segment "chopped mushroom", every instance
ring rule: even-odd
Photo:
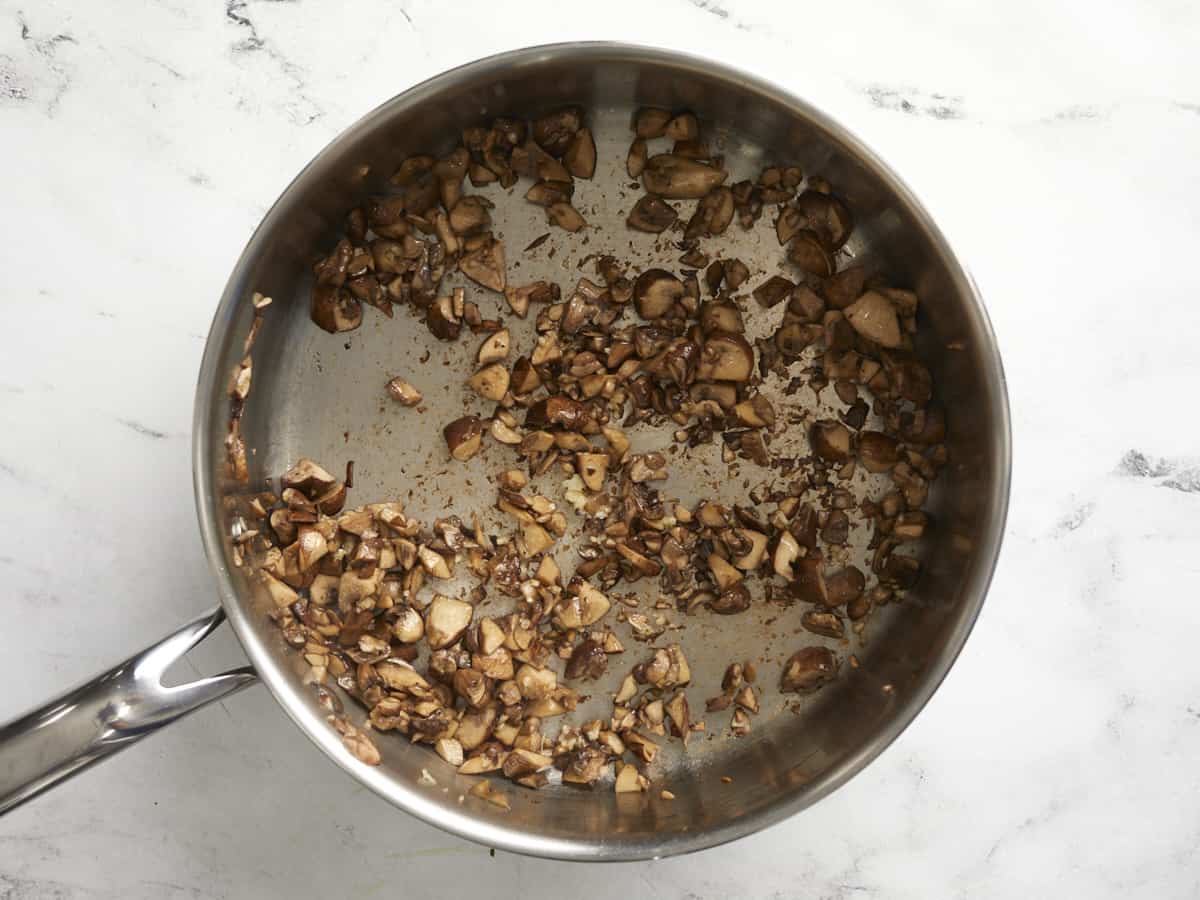
[[[465,632],[471,621],[475,608],[469,603],[439,594],[434,597],[426,613],[425,622],[425,636],[430,648],[435,650],[444,648],[455,642]]]
[[[694,160],[668,154],[661,154],[648,159],[642,174],[643,185],[648,192],[669,199],[700,199],[723,182],[728,174],[723,170]]]
[[[511,337],[508,329],[500,329],[487,338],[481,346],[477,354],[477,361],[479,365],[483,366],[505,360],[510,353]]]
[[[678,218],[678,213],[675,208],[660,198],[652,194],[645,194],[639,199],[630,212],[626,221],[628,226],[635,230],[652,233],[659,233],[670,227]]]
[[[490,239],[474,250],[463,256],[459,261],[459,268],[469,279],[486,288],[503,293],[506,286],[505,258],[503,245],[495,239]]]
[[[510,376],[508,371],[501,363],[494,363],[484,367],[475,373],[467,382],[468,386],[480,396],[497,403],[504,397],[508,390],[510,382]]]
[[[651,320],[664,317],[684,294],[684,283],[665,270],[655,268],[643,272],[634,282],[634,302],[639,314],[645,319]]]
[[[483,428],[481,420],[476,416],[464,416],[446,425],[443,430],[445,440],[451,456],[454,460],[465,461],[474,456],[481,449]]]
[[[837,675],[838,660],[830,649],[818,646],[810,646],[802,649],[791,656],[785,664],[780,683],[780,690],[784,692],[807,693],[814,691],[825,685]]]
[[[899,348],[903,343],[899,322],[893,304],[883,295],[874,291],[868,291],[845,309],[846,318],[858,333],[869,340],[889,349]]]
[[[400,404],[407,407],[415,407],[422,402],[423,396],[417,388],[403,378],[395,377],[388,381],[386,388],[389,395]]]
[[[591,179],[594,175],[596,163],[596,146],[589,128],[582,127],[574,135],[563,156],[563,162],[571,175],[578,178]]]

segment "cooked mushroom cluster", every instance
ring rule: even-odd
[[[854,223],[848,205],[824,180],[783,164],[735,184],[690,111],[643,109],[636,116],[625,168],[644,190],[627,213],[629,230],[677,236],[678,264],[637,269],[609,254],[573,284],[510,283],[503,243],[491,232],[493,202],[474,190],[531,180],[523,199],[545,210],[547,224],[573,233],[589,226],[573,202],[576,180],[594,177],[598,152],[583,109],[570,106],[531,121],[507,118],[463,131],[461,145],[445,157],[412,156],[400,165],[387,192],[349,213],[345,237],[315,267],[312,320],[330,333],[359,327],[365,302],[390,318],[396,306],[408,307],[439,341],[463,340],[463,325],[479,342],[462,389],[488,409],[439,424],[448,459],[462,464],[485,451],[503,526],[486,526],[478,510],[450,510],[433,522],[416,521],[394,500],[346,509],[347,485],[313,460],[300,459],[280,478],[279,491],[249,495],[242,513],[260,521],[236,537],[273,599],[284,637],[302,656],[348,749],[368,764],[382,760],[369,732],[395,731],[429,747],[464,774],[497,773],[523,786],[611,783],[619,793],[648,791],[659,746],[709,729],[688,704],[687,622],[695,617],[740,615],[763,603],[796,610],[794,622],[813,636],[761,683],[755,659],[732,662],[703,712],[729,712],[728,733],[747,736],[765,690],[807,695],[837,678],[852,638],[876,608],[899,600],[921,573],[917,556],[901,549],[924,536],[929,486],[946,461],[945,424],[929,371],[912,353],[919,308],[917,295],[845,261]],[[725,465],[752,464],[770,477],[738,503],[676,501],[668,493],[672,454],[712,445]],[[721,254],[719,238],[733,223],[750,230],[770,210],[781,247],[777,270],[755,280],[745,262]],[[549,725],[577,708],[591,683],[617,666],[624,673],[607,719]],[[381,373],[380,388],[398,404],[418,408],[423,401],[419,374]],[[522,347],[486,292],[503,296],[508,315],[533,318],[533,338]],[[805,408],[800,389],[831,392],[844,409],[817,417]],[[351,725],[330,682],[368,709],[369,730]],[[632,432],[666,427],[666,447],[635,453]],[[846,549],[855,528],[870,529],[869,558],[855,565]],[[745,319],[768,316],[776,323],[766,337],[749,338]],[[249,355],[231,393],[244,404],[251,373]],[[781,436],[801,429],[808,452],[784,451]],[[504,809],[509,801],[489,784],[472,793]],[[619,622],[645,648],[629,651],[614,629]],[[480,290],[442,286],[455,269]],[[769,381],[782,386],[787,408],[763,391]],[[649,610],[635,598],[639,587],[659,599]],[[852,488],[884,485],[870,497]]]

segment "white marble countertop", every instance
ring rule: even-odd
[[[1015,430],[1015,485],[1005,549],[984,615],[947,682],[904,737],[850,784],[797,819],[725,848],[652,864],[573,866],[489,853],[400,814],[335,771],[259,687],[206,711],[0,820],[0,898],[109,898],[373,896],[656,897],[1196,897],[1200,887],[1200,577],[1199,270],[1193,263],[1200,226],[1200,9],[1176,0],[1124,5],[1057,2],[805,4],[730,0],[605,0],[603,18],[564,3],[232,1],[102,4],[0,0],[0,126],[6,225],[0,247],[7,343],[0,360],[0,501],[15,519],[1,552],[0,721],[163,634],[214,600],[190,498],[189,432],[195,375],[213,306],[248,235],[289,179],[342,128],[397,91],[460,62],[517,46],[587,37],[659,42],[739,65],[806,97],[860,133],[917,189],[966,258],[985,294],[1007,364]],[[198,671],[240,662],[237,642],[225,630],[194,655]]]

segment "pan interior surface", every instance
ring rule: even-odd
[[[700,849],[759,829],[815,801],[858,771],[894,739],[930,696],[957,655],[979,610],[999,547],[1008,487],[1008,420],[1000,363],[982,307],[943,238],[904,186],[844,130],[804,104],[762,83],[703,61],[643,48],[586,44],[522,50],[446,73],[396,98],[348,130],[299,176],[264,220],[230,280],[211,332],[198,392],[195,453],[201,524],[230,617],[260,674],[292,717],[328,755],[375,791],[430,822],[483,843],[538,855],[585,859],[645,858]],[[399,735],[377,735],[383,765],[368,768],[348,755],[303,678],[307,667],[267,617],[272,603],[232,561],[223,467],[229,376],[239,363],[256,290],[273,298],[254,347],[254,385],[243,418],[252,487],[261,487],[304,455],[335,472],[354,461],[354,484],[346,506],[399,498],[407,514],[425,521],[477,512],[501,534],[513,527],[494,507],[494,474],[519,463],[513,451],[494,443],[465,464],[448,460],[441,426],[467,413],[488,414],[490,407],[462,388],[483,335],[441,343],[403,307],[390,320],[368,306],[359,330],[332,336],[309,319],[312,263],[341,237],[347,210],[384,187],[401,160],[414,153],[446,153],[464,128],[504,115],[531,117],[567,102],[584,105],[598,147],[595,179],[576,182],[575,204],[590,226],[575,236],[547,225],[542,209],[522,200],[526,179],[506,193],[494,185],[476,191],[494,202],[494,232],[505,241],[510,285],[550,279],[567,292],[581,276],[596,280],[594,259],[609,252],[637,271],[655,264],[676,272],[683,268],[673,238],[630,232],[624,219],[642,192],[624,172],[632,112],[642,105],[693,110],[734,181],[756,177],[766,164],[794,164],[828,179],[854,212],[857,225],[846,254],[920,295],[922,308],[917,354],[933,373],[936,393],[946,408],[948,460],[927,506],[934,526],[918,547],[925,574],[903,604],[883,607],[849,643],[820,638],[800,628],[801,607],[758,602],[741,616],[722,618],[702,609],[649,645],[614,625],[627,651],[610,659],[608,676],[580,689],[592,696],[571,719],[607,718],[616,684],[655,647],[681,641],[693,671],[687,699],[707,727],[686,742],[665,739],[646,794],[616,795],[608,783],[591,791],[562,786],[533,791],[507,785],[508,812],[466,794],[475,781]],[[664,496],[689,504],[703,497],[743,503],[750,488],[776,476],[746,461],[730,479],[717,441],[686,454],[668,453],[670,479],[659,486]],[[702,250],[745,261],[752,275],[743,292],[785,268],[768,209],[754,229],[702,240]],[[762,706],[745,737],[729,735],[730,710],[705,714],[705,699],[717,695],[727,664],[755,661]],[[845,661],[838,679],[809,698],[778,693],[782,662],[802,645],[831,645]],[[463,283],[485,317],[502,317],[518,349],[532,346],[533,320],[513,317],[503,298],[449,274],[442,291]],[[762,388],[779,409],[841,410],[830,388],[817,405],[809,388],[785,397],[777,377]],[[397,374],[417,384],[426,397],[423,411],[400,407],[382,389]],[[671,426],[631,428],[635,450],[666,450],[671,446]],[[772,333],[784,307],[765,310],[743,304],[750,338]],[[575,568],[574,525],[553,551],[567,576]],[[806,429],[799,424],[771,446],[807,453]],[[619,590],[640,594],[640,610],[654,616],[655,588],[645,580]],[[562,475],[554,470],[535,485],[562,506]],[[490,591],[487,612],[508,612],[508,600]],[[852,540],[865,547],[868,528],[859,526]],[[551,237],[532,251],[521,250],[549,231]],[[668,622],[683,621],[683,613],[665,610]],[[347,700],[355,722],[366,717]]]

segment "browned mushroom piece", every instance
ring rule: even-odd
[[[544,281],[538,281],[521,287],[510,287],[505,290],[506,301],[515,314],[522,318],[526,316],[530,303],[535,302],[541,303],[558,301],[561,292],[557,285]]]
[[[568,149],[572,141],[583,124],[582,109],[572,106],[538,117],[532,121],[532,139],[547,153],[560,159]]]
[[[815,456],[830,462],[845,462],[850,459],[852,441],[850,431],[842,423],[830,420],[821,420],[814,423],[810,430],[810,442]]]
[[[791,656],[784,665],[780,683],[780,691],[787,693],[809,693],[822,687],[835,677],[840,663],[835,654],[827,648],[819,646],[810,646],[802,649]]]
[[[471,280],[484,287],[501,293],[505,292],[506,280],[505,255],[503,245],[500,241],[491,238],[459,259],[459,269]]]
[[[635,280],[633,291],[634,304],[642,318],[649,320],[660,318],[666,315],[684,294],[684,283],[666,270],[654,268],[645,271]]]
[[[789,297],[796,286],[793,282],[781,276],[775,275],[753,290],[752,295],[763,308],[772,308]]]
[[[647,160],[642,176],[643,184],[648,192],[670,199],[698,199],[703,197],[723,182],[729,173],[716,167],[693,160],[668,154],[660,154]]]
[[[453,298],[448,296],[438,297],[426,310],[426,324],[429,330],[433,335],[441,340],[451,341],[456,339],[459,335],[461,330],[461,319],[455,314]]]
[[[494,205],[486,198],[476,195],[470,195],[461,197],[449,212],[449,226],[458,235],[476,234],[488,230],[491,226],[491,217],[489,211]]]
[[[732,220],[735,208],[731,190],[723,185],[712,190],[701,199],[693,216],[688,222],[684,232],[685,239],[691,240],[707,234],[713,236],[723,234]]]
[[[587,407],[582,403],[564,395],[555,395],[542,399],[531,405],[526,412],[525,425],[532,428],[557,427],[573,431],[578,430],[587,418]]]
[[[581,127],[572,138],[563,156],[563,163],[572,176],[579,178],[590,179],[594,176],[596,162],[596,149],[595,142],[590,130],[586,127]]]
[[[672,120],[672,115],[668,110],[650,107],[638,109],[635,115],[633,128],[638,138],[649,139],[662,137],[666,132],[667,124]]]
[[[446,425],[443,431],[444,437],[451,456],[455,460],[464,461],[474,456],[481,449],[483,428],[481,420],[476,416],[464,416]]]
[[[703,381],[721,381],[744,382],[749,380],[754,371],[754,351],[743,336],[737,334],[716,333],[706,336],[702,347],[696,374],[697,379]]]
[[[834,195],[810,190],[806,190],[796,198],[796,208],[808,228],[817,234],[823,244],[831,250],[837,250],[845,244],[853,229],[853,222],[849,211],[845,204]]]
[[[862,294],[865,281],[865,270],[860,266],[852,266],[841,271],[834,275],[825,283],[825,296],[829,306],[834,309],[844,309],[853,303]]]
[[[731,291],[736,291],[749,277],[749,268],[739,259],[735,258],[726,261],[725,266],[725,280],[727,288]]]
[[[474,606],[464,601],[438,594],[434,596],[425,614],[425,638],[431,649],[437,650],[448,646],[458,640],[470,624],[474,611]]]
[[[574,648],[568,660],[565,670],[566,677],[572,679],[596,679],[602,676],[606,671],[608,662],[608,655],[605,651],[602,643],[590,637]]]
[[[809,609],[801,616],[801,624],[806,630],[826,637],[837,638],[843,637],[845,629],[843,621],[836,613],[826,610]]]
[[[794,238],[789,248],[788,258],[805,272],[824,277],[833,276],[835,269],[835,262],[831,252],[825,247],[816,233],[810,230],[802,230]]]
[[[386,387],[388,393],[392,398],[403,406],[414,407],[420,404],[423,398],[422,394],[414,385],[402,378],[396,377],[388,381]]]
[[[867,471],[874,473],[880,473],[890,471],[900,459],[899,443],[894,437],[878,431],[861,431],[857,443],[859,460]]]
[[[642,138],[637,138],[632,142],[627,154],[626,163],[627,174],[632,178],[640,178],[645,168],[648,156],[648,151],[646,140]]]
[[[743,334],[745,329],[739,308],[734,303],[726,302],[709,301],[701,305],[699,319],[701,330],[704,334],[719,332],[734,334]]]
[[[311,316],[314,323],[327,332],[334,333],[350,331],[358,328],[361,324],[363,315],[361,302],[343,288],[328,284],[318,284],[314,289],[312,301]]]
[[[508,370],[500,363],[493,363],[482,368],[467,380],[467,385],[481,397],[494,402],[498,402],[504,397],[508,390],[510,382],[510,376]]]
[[[533,204],[544,207],[549,207],[558,203],[569,203],[574,196],[574,186],[571,182],[551,181],[539,181],[530,187],[525,195],[525,199]]]
[[[857,332],[865,338],[886,348],[892,349],[900,347],[903,343],[899,321],[892,303],[882,294],[875,291],[868,291],[860,296],[857,300],[845,308],[845,316]]]
[[[577,232],[586,227],[586,221],[576,209],[568,203],[556,203],[546,208],[547,219],[550,223],[572,233]]]
[[[730,615],[740,613],[749,609],[751,605],[751,597],[749,591],[743,583],[738,582],[723,590],[709,603],[709,607],[713,612],[723,615]]]
[[[826,595],[825,605],[832,608],[844,605],[852,601],[861,594],[865,588],[865,577],[861,570],[854,566],[848,566],[825,577]]]
[[[678,214],[674,207],[653,194],[645,194],[639,199],[630,212],[626,220],[628,227],[640,231],[651,233],[659,233],[670,227],[678,219]]]

